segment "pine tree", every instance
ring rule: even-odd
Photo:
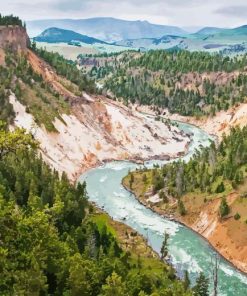
[[[209,296],[209,282],[208,278],[206,278],[204,274],[201,272],[199,276],[196,281],[196,285],[194,286],[193,291],[195,296]]]
[[[169,234],[165,232],[164,237],[164,238],[161,249],[161,259],[165,259],[167,257],[168,253],[168,246]]]
[[[102,296],[115,296],[113,295],[123,296],[127,295],[126,292],[126,288],[123,282],[122,283],[122,278],[119,276],[114,272],[113,272],[111,276],[110,276],[106,279],[106,283],[102,288],[102,292],[103,290]]]
[[[186,211],[183,201],[180,199],[178,202],[178,206],[179,214],[182,216],[186,215]]]
[[[227,215],[229,214],[230,210],[229,206],[228,205],[225,197],[223,197],[221,201],[220,207],[219,210],[220,217],[222,218]]]

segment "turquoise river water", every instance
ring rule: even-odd
[[[123,177],[130,171],[142,166],[131,162],[123,161],[116,161],[88,171],[80,177],[79,181],[86,181],[89,200],[95,203],[110,215],[114,220],[121,221],[128,225],[147,238],[150,245],[155,251],[159,252],[162,244],[164,232],[170,233],[169,248],[169,253],[171,257],[171,262],[177,271],[178,275],[182,275],[184,270],[188,270],[193,283],[201,270],[209,277],[212,283],[212,260],[215,256],[215,252],[207,242],[202,237],[186,227],[162,217],[148,209],[137,201],[133,194],[124,189],[121,183]],[[219,281],[219,286],[218,291],[220,296],[247,296],[247,276],[241,273],[220,256]],[[182,159],[187,160],[192,156],[194,151],[202,146],[206,146],[210,144],[211,137],[200,129],[194,126],[183,123],[178,123],[180,129],[193,134],[192,141],[187,155]],[[165,161],[155,161],[147,161],[144,166],[151,167],[156,163],[164,165]]]

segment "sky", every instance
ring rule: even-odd
[[[112,17],[130,20],[146,20],[152,23],[168,25],[176,25],[184,28],[189,27],[218,26],[216,27],[236,27],[247,23],[247,0],[154,0],[9,0],[5,1],[1,0],[0,10],[2,14],[15,14],[25,20],[68,18],[75,18],[108,17]]]

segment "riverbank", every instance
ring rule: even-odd
[[[56,122],[56,127],[59,132],[58,134],[47,134],[42,128],[35,126],[35,136],[41,136],[41,146],[44,158],[49,164],[61,173],[66,170],[71,180],[76,180],[81,173],[86,171],[93,167],[97,167],[104,162],[95,156],[98,152],[102,156],[102,147],[99,147],[95,141],[95,146],[91,146],[98,150],[94,153],[87,151],[85,158],[83,144],[85,129],[82,134],[80,134],[81,128],[81,123],[73,116],[66,116],[67,126],[65,126],[60,122]],[[17,116],[15,122],[17,126],[25,127],[29,130],[32,130],[34,122],[32,116],[26,113],[25,107],[23,106],[13,97],[12,100]],[[181,156],[182,151],[187,151],[189,140],[189,137],[187,141],[182,143],[175,140],[171,143],[168,151],[172,152],[169,157]],[[114,159],[117,160],[132,160],[136,159],[125,153],[115,156],[111,149],[104,152],[107,153],[104,159],[109,161]],[[148,158],[142,158],[147,160],[148,159],[159,158],[160,154],[149,153]],[[160,144],[167,153],[167,143],[161,143],[159,140],[159,148]],[[137,145],[143,141],[141,136],[138,142],[134,141],[131,145]],[[151,141],[156,138],[151,134]],[[143,124],[143,120],[140,120],[139,124]],[[139,155],[135,153],[135,155],[139,160]],[[127,111],[121,111],[124,114],[125,116]],[[160,122],[163,129],[165,125]],[[150,137],[150,133],[146,136]],[[200,233],[198,229],[196,233]],[[137,148],[141,151],[138,147],[134,147]],[[180,151],[176,150],[179,148]]]
[[[243,103],[224,111],[224,110],[216,113],[215,116],[203,116],[198,118],[190,116],[183,116],[175,113],[173,114],[168,111],[168,109],[164,109],[160,108],[159,113],[163,117],[167,119],[178,121],[191,124],[196,126],[200,128],[206,132],[210,135],[217,136],[218,139],[221,139],[223,134],[229,134],[231,127],[238,126],[242,127],[247,125],[247,103]],[[133,105],[132,108],[133,109],[140,112],[144,112],[151,115],[156,116],[157,114],[157,109],[154,111],[151,106],[145,106]]]
[[[155,269],[160,269],[158,270],[162,271],[164,267],[165,269],[170,270],[171,266],[167,265],[164,261],[161,260],[159,254],[154,251],[148,244],[147,240],[141,235],[126,224],[113,220],[109,215],[102,210],[98,208],[96,204],[92,204],[94,205],[94,213],[90,215],[89,220],[92,221],[98,225],[100,231],[105,225],[108,231],[116,238],[121,248],[126,252],[130,252],[135,259],[137,260],[141,253],[140,261],[145,261],[145,265],[150,264],[151,266],[155,266]]]
[[[179,223],[191,229],[208,241],[211,246],[238,270],[246,274],[247,272],[247,235],[246,237],[247,227],[246,222],[234,219],[234,214],[240,211],[241,207],[241,215],[247,215],[247,202],[244,201],[240,202],[240,195],[244,188],[239,188],[239,192],[232,192],[228,194],[226,198],[228,203],[231,208],[231,214],[224,219],[219,218],[218,212],[221,200],[221,196],[219,193],[217,196],[211,197],[197,193],[186,195],[182,198],[186,211],[186,215],[179,214],[176,199],[169,198],[169,201],[165,203],[159,199],[158,195],[152,195],[152,191],[151,188],[141,188],[140,185],[143,175],[139,172],[135,172],[132,177],[134,180],[130,188],[130,175],[124,178],[122,183],[126,190],[132,193],[140,203],[154,212],[165,218]],[[147,171],[144,175],[148,176]]]

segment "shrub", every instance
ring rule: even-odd
[[[239,220],[241,217],[239,213],[236,213],[234,216],[235,221],[236,220]]]

